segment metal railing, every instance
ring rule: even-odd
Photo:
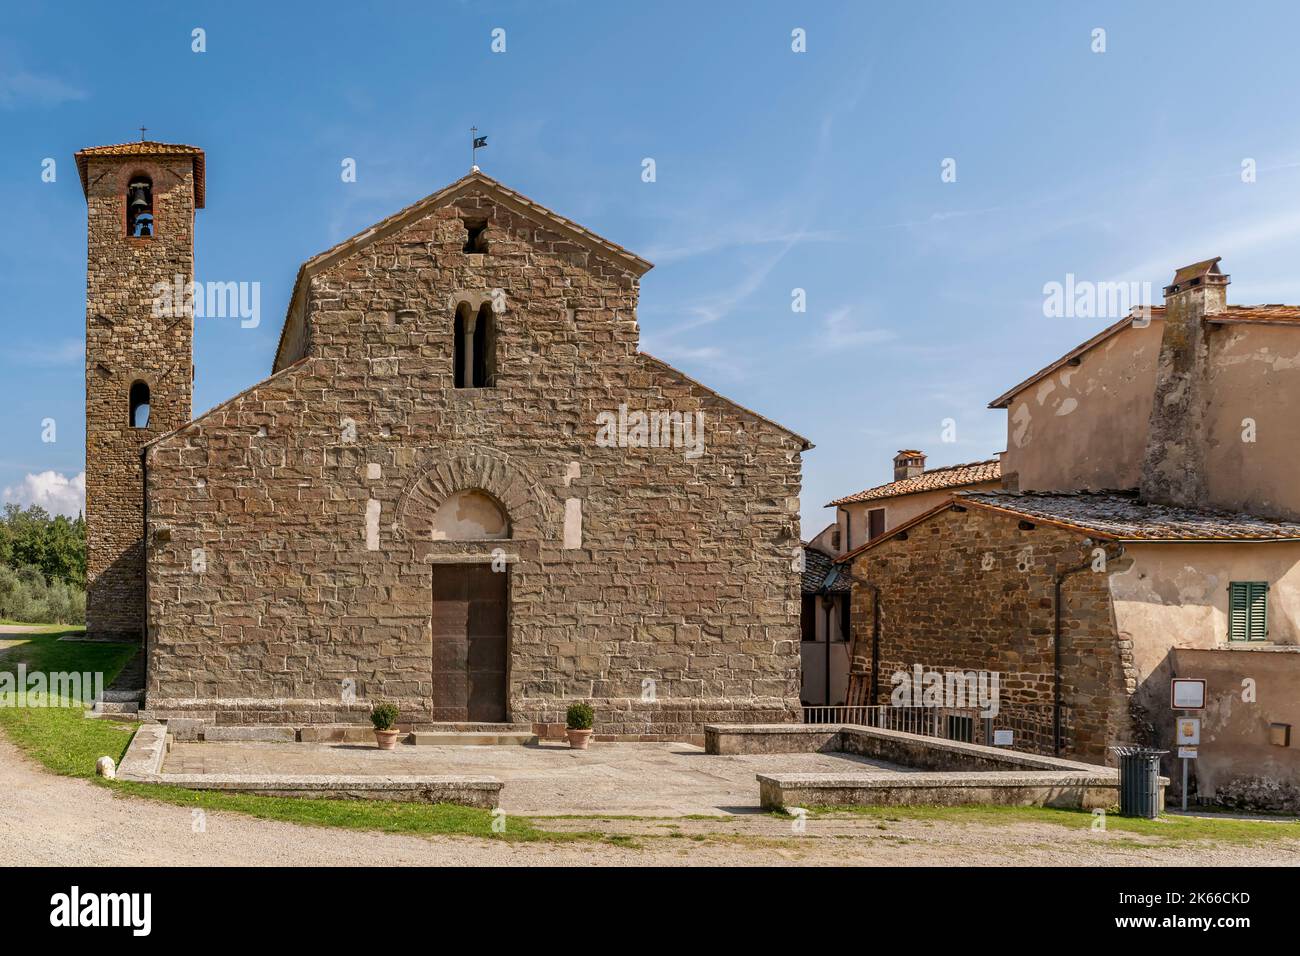
[[[919,735],[991,746],[996,744],[995,731],[1011,731],[1011,749],[1051,755],[1053,751],[1053,708],[1049,705],[1004,706],[996,717],[986,718],[979,708],[931,707],[897,707],[890,705],[811,705],[802,707],[804,724],[849,724],[900,731]],[[1072,737],[1073,724],[1070,707],[1062,708],[1060,752],[1067,753]]]
[[[806,724],[849,724],[900,731],[926,736],[975,742],[982,719],[977,708],[899,707],[888,705],[848,705],[844,706],[804,706],[802,721]]]

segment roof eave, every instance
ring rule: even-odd
[[[1131,311],[1127,316],[1098,333],[1057,360],[1027,378],[988,404],[989,409],[1007,408],[1016,395],[1059,369],[1073,359],[1082,355],[1132,324],[1137,314]]]

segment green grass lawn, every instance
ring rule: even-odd
[[[106,754],[119,764],[138,724],[86,718],[84,700],[59,700],[59,706],[20,707],[0,706],[0,726],[14,743],[50,770],[63,775],[91,779],[124,795],[147,798],[187,807],[240,812],[264,819],[302,824],[399,833],[457,835],[522,841],[595,839],[601,835],[593,833],[554,833],[537,829],[528,818],[506,816],[502,832],[494,832],[492,811],[449,804],[286,798],[206,791],[122,781],[106,781],[95,776],[95,761]],[[85,629],[51,626],[43,632],[13,636],[12,648],[0,654],[0,672],[16,673],[19,663],[26,664],[27,672],[102,672],[105,687],[134,654],[135,645],[59,642],[58,637]]]
[[[0,706],[0,726],[15,743],[54,772],[71,776],[93,776],[95,760],[105,754],[119,762],[132,736],[134,726],[84,718],[86,700],[73,700],[60,699],[55,706]],[[102,673],[105,688],[135,652],[134,645],[110,643],[74,643],[58,641],[59,636],[83,633],[85,628],[51,625],[41,632],[7,637],[4,642],[9,646],[0,655],[0,671],[16,674],[19,664],[25,664],[27,673],[81,672]],[[84,697],[92,696],[94,688],[84,688]],[[33,703],[44,703],[44,699],[34,695]]]

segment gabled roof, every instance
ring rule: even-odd
[[[1226,285],[1227,277],[1223,275],[1218,264],[1222,257],[1214,257],[1177,269],[1171,284],[1165,288],[1166,294],[1179,290],[1190,284],[1197,284],[1199,280],[1204,280],[1211,276],[1222,278],[1222,282]]]
[[[1053,373],[1130,326],[1139,318],[1139,313],[1134,311],[1089,339],[1010,389],[989,403],[988,407],[992,409],[1008,407],[1012,399],[1023,390]],[[1150,307],[1142,310],[1150,315],[1152,320],[1158,319],[1164,321],[1164,307]]]
[[[654,266],[650,262],[513,190],[476,169],[446,187],[383,219],[366,229],[307,260],[299,268],[276,352],[275,365],[279,365],[280,355],[294,307],[309,278],[366,248],[373,243],[398,231],[436,207],[460,195],[477,189],[488,193],[500,204],[521,214],[544,220],[549,227],[618,265],[639,278]]]
[[[194,170],[196,208],[205,208],[205,155],[202,149],[193,146],[141,140],[133,142],[85,148],[77,152],[74,157],[77,165],[84,193],[88,193],[88,163],[90,159],[98,157],[142,156],[184,156],[192,158]]]
[[[830,502],[825,507],[883,499],[912,494],[960,487],[1000,479],[1001,467],[999,458],[982,461],[929,469],[911,478],[901,479],[868,489]]]
[[[1039,492],[966,492],[958,496],[961,502],[1003,511],[1017,516],[1120,541],[1210,542],[1237,541],[1300,541],[1300,522],[1276,520],[1243,513],[1186,508],[1143,502],[1135,492],[1081,492],[1061,493]]]
[[[1257,324],[1300,328],[1300,305],[1272,304],[1254,305],[1228,305],[1224,311],[1205,315],[1204,321],[1212,325]],[[1132,312],[1122,320],[1110,326],[998,397],[989,404],[988,408],[1006,408],[1017,394],[1099,345],[1134,323],[1140,313]],[[1149,306],[1142,310],[1153,321],[1164,321],[1166,313],[1165,306]],[[1186,268],[1192,270],[1213,264],[1217,259]],[[1200,274],[1192,271],[1193,278]]]
[[[801,594],[844,593],[851,591],[851,581],[849,577],[847,565],[836,561],[819,550],[805,546],[803,550],[804,558],[804,569],[801,575]]]
[[[996,492],[962,491],[935,507],[840,557],[844,563],[954,506],[983,509],[1018,519],[1050,525],[1098,539],[1137,543],[1223,543],[1300,542],[1300,522],[1281,521],[1248,514],[1176,507],[1143,502],[1134,491],[1074,492]]]
[[[666,362],[643,351],[638,351],[638,356],[710,395],[729,406],[785,433],[801,443],[805,452],[815,447],[811,441],[801,435],[765,416],[724,396]]]

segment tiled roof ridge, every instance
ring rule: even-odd
[[[1141,500],[1132,488],[1112,491],[958,491],[943,502],[841,556],[843,564],[894,539],[905,538],[910,529],[958,505],[960,511],[983,510],[1056,527],[1090,537],[1135,544],[1171,543],[1194,544],[1281,542],[1300,545],[1300,521],[1225,510],[1161,504]]]
[[[976,461],[933,467],[910,477],[900,478],[833,500],[826,507],[849,503],[868,501],[957,487],[964,484],[995,480],[1001,476],[1001,458],[993,457]],[[956,475],[964,470],[984,470],[986,474],[966,477],[948,484],[934,483],[933,479],[949,474]],[[930,483],[923,479],[931,479]]]

